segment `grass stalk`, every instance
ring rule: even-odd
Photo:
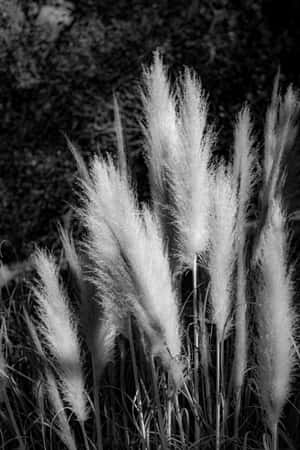
[[[241,407],[241,399],[247,360],[247,339],[246,316],[247,307],[245,294],[246,288],[245,257],[243,254],[244,247],[238,249],[238,260],[237,264],[238,266],[237,281],[236,324],[235,347],[234,370],[234,388],[235,390],[234,395],[235,399],[234,414],[234,436],[236,442],[238,440],[239,432],[239,419]]]
[[[128,410],[126,403],[126,382],[125,384],[126,376],[125,368],[126,362],[126,355],[125,344],[123,339],[122,338],[119,342],[120,354],[120,384],[122,403],[122,410],[123,426],[125,437],[125,445],[127,450],[129,450],[130,444],[130,440],[128,422],[127,418]]]
[[[141,394],[140,386],[138,376],[138,371],[135,351],[132,330],[132,326],[131,319],[129,316],[128,321],[128,334],[130,349],[132,363],[134,379],[136,391],[137,405],[139,422],[140,426],[140,431],[142,439],[143,447],[141,448],[145,449],[147,448],[146,443],[146,431],[142,405]]]
[[[39,419],[41,427],[42,439],[43,444],[43,448],[46,449],[46,443],[45,424],[45,418],[46,416],[45,411],[44,390],[41,383],[40,384],[37,389],[36,394],[38,405],[39,415]]]
[[[197,255],[194,255],[193,264],[193,317],[194,329],[193,327],[194,333],[194,391],[195,401],[198,408],[199,403],[199,317],[198,310],[197,275]],[[197,442],[200,438],[200,428],[199,423],[195,417],[195,439]]]
[[[17,438],[19,444],[20,450],[26,450],[26,447],[21,436],[20,430],[15,418],[14,414],[9,398],[7,394],[6,389],[4,389],[3,396],[5,404],[11,423],[16,434],[16,438]]]
[[[279,422],[275,421],[272,428],[272,446],[272,450],[278,450],[278,423]]]
[[[97,371],[95,365],[95,359],[93,355],[92,356],[92,361],[93,383],[93,389],[94,409],[95,419],[96,431],[97,449],[99,450],[103,450],[102,433],[101,414],[100,410],[99,397],[99,383],[97,377]]]
[[[241,400],[247,363],[247,325],[246,320],[247,306],[246,295],[247,289],[246,254],[247,225],[249,221],[249,214],[255,185],[257,182],[257,174],[259,169],[257,153],[249,109],[246,105],[238,115],[234,133],[234,146],[233,177],[238,195],[237,219],[236,222],[238,239],[236,240],[237,258],[235,322],[235,345],[234,360],[231,383],[233,386],[235,401],[234,412],[234,433],[235,441],[237,442],[239,431],[239,418],[241,406]]]
[[[221,367],[221,341],[218,337],[217,339],[216,356],[216,450],[220,450],[220,441],[221,421]]]
[[[155,367],[154,358],[151,354],[151,368],[152,378],[154,393],[154,399],[156,404],[156,408],[158,416],[158,421],[159,433],[161,441],[162,449],[164,450],[168,450],[169,447],[166,438],[165,433],[165,429],[162,411],[161,410],[161,404],[159,396],[158,385],[158,381],[156,372]]]
[[[172,402],[171,398],[168,397],[167,402],[167,438],[168,442],[170,442],[172,435]],[[168,379],[168,383],[169,385],[169,381]]]
[[[186,443],[185,434],[183,426],[182,418],[180,409],[179,404],[178,393],[176,392],[174,397],[174,401],[176,416],[177,421],[179,429],[181,444],[181,448],[184,449],[186,448]]]
[[[89,450],[90,448],[88,441],[88,439],[84,423],[83,421],[80,421],[80,425],[81,429],[84,442],[84,446],[85,450]]]
[[[204,389],[206,402],[207,411],[207,415],[210,423],[212,423],[212,409],[213,411],[212,403],[212,399],[210,383],[209,368],[209,353],[208,355],[209,342],[205,320],[205,314],[208,298],[208,289],[207,289],[205,297],[204,305],[200,304],[199,310],[200,320],[200,327],[201,349],[201,364],[203,372],[202,378],[204,378]]]
[[[199,409],[195,403],[195,402],[189,391],[186,383],[183,384],[182,392],[184,393],[187,400],[190,406],[193,411],[194,415],[200,424],[200,418]]]
[[[235,395],[235,400],[234,419],[234,438],[235,446],[236,450],[238,448],[239,430],[239,421],[241,406],[241,396],[242,392],[241,388],[240,388],[236,390]]]

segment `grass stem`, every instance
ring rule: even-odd
[[[11,405],[10,401],[7,394],[6,390],[5,388],[3,393],[5,405],[7,409],[11,423],[15,431],[17,439],[18,439],[20,450],[26,450],[26,447],[21,436],[21,434],[14,415]]]
[[[206,402],[208,421],[211,425],[213,418],[212,417],[213,404],[212,400],[210,383],[209,370],[209,355],[208,351],[209,347],[209,341],[207,329],[205,321],[205,317],[207,305],[209,289],[207,287],[204,303],[204,305],[200,304],[199,307],[200,329],[201,347],[201,363],[203,371],[204,385],[204,389]]]
[[[175,409],[176,413],[176,417],[179,429],[181,444],[181,448],[184,449],[186,448],[185,434],[184,431],[181,413],[179,405],[178,393],[176,391],[174,398]]]
[[[163,415],[161,409],[161,404],[159,396],[158,387],[158,381],[156,372],[155,368],[155,364],[153,356],[151,356],[151,363],[152,379],[153,383],[154,395],[156,406],[156,408],[158,415],[159,434],[160,436],[162,448],[164,450],[168,450],[168,443],[166,439],[164,427]]]
[[[272,450],[278,450],[278,421],[274,422],[272,429]]]
[[[197,256],[195,253],[193,260],[193,312],[194,334],[194,390],[195,402],[198,408],[199,402],[199,319],[198,308],[197,275]],[[195,442],[199,441],[200,437],[200,431],[199,422],[195,416]]]
[[[96,431],[97,449],[99,450],[103,450],[102,434],[101,417],[100,407],[99,400],[99,386],[98,381],[96,378],[96,374],[95,359],[92,354],[92,360],[93,382],[93,391],[94,401],[95,419]]]
[[[146,444],[146,432],[144,419],[143,415],[143,411],[141,397],[140,385],[139,385],[137,365],[136,356],[135,352],[133,339],[132,328],[131,318],[129,316],[128,323],[128,332],[130,349],[132,362],[133,371],[136,390],[137,405],[138,411],[138,415],[140,427],[140,431],[142,436],[143,446],[142,448],[144,449],[147,447]]]
[[[216,365],[216,450],[220,450],[220,436],[221,416],[221,389],[220,391],[221,373],[221,341],[218,336],[217,340],[217,344]]]
[[[85,428],[84,422],[82,421],[80,421],[81,431],[82,429],[82,434],[84,442],[84,446],[85,450],[89,450],[90,448],[87,435]]]

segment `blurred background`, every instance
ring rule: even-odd
[[[139,86],[143,66],[151,63],[153,50],[160,48],[169,67],[171,79],[186,65],[195,69],[202,79],[203,86],[210,98],[210,119],[216,123],[219,136],[219,150],[225,153],[231,150],[235,116],[246,100],[250,104],[258,138],[262,138],[262,126],[267,105],[270,99],[274,78],[279,67],[281,71],[281,83],[284,89],[290,82],[300,88],[300,73],[298,69],[300,57],[300,2],[296,0],[162,0],[157,2],[144,0],[94,0],[62,1],[0,0],[0,257],[6,263],[27,258],[37,244],[53,249],[57,248],[57,221],[68,225],[71,219],[71,205],[77,203],[73,188],[76,183],[76,165],[66,143],[65,135],[79,148],[87,162],[95,152],[114,153],[116,141],[113,129],[113,93],[119,101],[128,156],[141,200],[148,200],[148,189],[139,122],[142,118]],[[290,168],[291,192],[297,190],[297,171],[293,160]]]

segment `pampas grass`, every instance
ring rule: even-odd
[[[222,162],[215,170],[215,174],[211,186],[213,194],[213,199],[212,214],[210,222],[210,244],[208,260],[208,270],[210,277],[210,296],[212,319],[216,327],[217,350],[216,355],[216,449],[220,448],[220,443],[222,387],[225,380],[221,379],[222,360],[224,362],[224,341],[228,336],[232,321],[231,317],[233,288],[232,283],[233,272],[236,255],[235,249],[236,233],[237,197],[237,192],[232,173],[232,166],[226,167]]]
[[[271,104],[267,110],[266,117],[264,147],[264,160],[263,183],[261,194],[261,215],[253,251],[255,261],[256,250],[259,245],[259,240],[263,227],[268,220],[269,208],[274,198],[280,197],[284,188],[286,172],[285,165],[290,155],[295,142],[298,131],[297,119],[299,118],[299,103],[297,94],[291,85],[289,86],[284,96],[280,95],[278,83],[278,79],[276,79],[274,86]]]
[[[174,175],[174,187],[177,212],[175,220],[180,235],[179,246],[179,258],[183,266],[192,267],[194,255],[203,256],[208,246],[209,235],[210,191],[210,179],[209,164],[211,156],[211,152],[214,141],[212,130],[207,124],[208,108],[206,98],[200,83],[195,74],[186,69],[182,82],[182,89],[183,93],[180,102],[181,121],[180,126],[182,138],[182,153],[177,160],[173,157],[170,162]]]
[[[89,235],[87,246],[89,258],[95,261],[94,281],[106,315],[117,317],[116,325],[119,329],[121,323],[130,313],[134,315],[140,327],[146,334],[151,344],[151,350],[153,354],[160,357],[163,363],[173,376],[174,380],[179,381],[174,358],[178,357],[181,352],[180,328],[178,320],[177,300],[171,285],[171,278],[167,258],[165,254],[159,227],[154,216],[146,207],[139,211],[133,194],[124,175],[116,170],[111,160],[106,162],[96,157],[93,164],[92,173],[93,187],[86,186],[85,194],[87,199],[84,214],[84,219]]]
[[[296,120],[299,108],[295,91],[290,87],[282,97],[276,81],[266,118],[264,155],[262,169],[249,106],[243,107],[235,122],[233,154],[226,161],[213,155],[217,133],[208,117],[209,105],[200,80],[189,68],[182,72],[173,88],[159,52],[155,52],[153,65],[144,71],[143,100],[145,117],[141,119],[145,140],[144,149],[149,171],[150,205],[138,203],[125,151],[121,114],[115,95],[114,104],[117,161],[97,155],[87,165],[73,143],[67,142],[78,165],[80,205],[76,211],[80,240],[75,232],[58,229],[65,257],[57,264],[53,255],[45,251],[38,250],[33,261],[37,278],[20,307],[13,297],[1,303],[0,370],[3,399],[0,412],[2,447],[7,448],[12,439],[18,440],[20,448],[34,447],[53,448],[123,448],[162,449],[219,448],[279,449],[287,443],[291,425],[283,413],[292,392],[297,346],[297,316],[293,303],[297,293],[293,280],[293,264],[290,260],[283,196],[286,160],[296,137]]]
[[[238,205],[237,207],[236,232],[237,237],[236,242],[237,264],[236,271],[236,291],[235,314],[235,342],[234,373],[233,378],[236,401],[235,416],[235,436],[237,437],[243,383],[247,366],[247,330],[248,326],[247,319],[247,279],[248,275],[247,262],[247,231],[249,227],[249,215],[251,211],[255,184],[257,180],[258,168],[258,157],[257,152],[254,146],[254,140],[249,108],[245,107],[239,114],[235,128],[234,139],[234,147],[233,174],[234,182],[237,187]]]
[[[259,283],[257,288],[258,292],[257,318],[258,328],[257,353],[258,358],[257,379],[260,392],[260,399],[266,415],[266,422],[272,434],[272,448],[277,449],[277,429],[283,408],[289,396],[292,372],[294,367],[294,355],[293,338],[295,327],[295,309],[291,306],[294,294],[290,268],[287,259],[287,240],[285,232],[286,220],[281,204],[278,200],[274,200],[270,208],[269,219],[264,228],[258,253],[260,273]]]
[[[146,150],[145,155],[148,166],[151,195],[154,210],[160,222],[170,258],[172,270],[176,272],[178,263],[176,256],[178,253],[178,234],[177,229],[174,223],[174,197],[176,194],[173,189],[173,184],[174,174],[169,166],[171,158],[178,158],[182,150],[182,143],[176,110],[176,103],[175,94],[171,92],[166,70],[163,65],[159,52],[155,52],[153,66],[148,70],[144,70],[144,90],[142,97],[145,114],[145,123],[144,132],[146,139]]]
[[[236,254],[235,250],[236,232],[237,198],[237,193],[235,184],[232,175],[232,167],[225,167],[222,162],[216,169],[211,187],[213,194],[213,203],[212,214],[210,222],[210,243],[208,265],[208,269],[211,281],[210,293],[213,322],[216,324],[218,343],[227,338],[231,325],[232,294],[233,292],[232,279]]]
[[[180,275],[185,268],[193,269],[193,311],[195,323],[194,330],[194,363],[195,401],[199,404],[198,392],[199,378],[199,333],[198,324],[201,308],[198,304],[197,280],[197,258],[201,257],[202,263],[208,246],[209,233],[210,193],[210,177],[209,166],[214,139],[212,130],[207,124],[208,107],[206,97],[202,89],[200,81],[192,71],[186,69],[177,86],[176,93],[172,92],[168,81],[167,74],[159,54],[155,53],[153,66],[145,75],[146,93],[143,98],[147,125],[145,134],[147,139],[146,154],[149,170],[149,177],[153,204],[155,213],[160,220],[164,238],[168,245],[169,254],[172,270],[175,275]],[[197,440],[200,436],[199,425],[195,423]]]
[[[39,307],[40,322],[39,329],[50,352],[58,364],[57,371],[60,377],[64,399],[79,420],[83,423],[88,418],[88,412],[82,367],[82,359],[78,336],[77,327],[67,302],[66,295],[59,285],[56,266],[52,257],[44,252],[38,251],[36,255],[35,263],[36,269],[40,279],[34,289],[35,294]]]
[[[177,87],[177,96],[171,91],[166,72],[159,54],[155,53],[153,66],[145,75],[146,93],[143,97],[146,116],[147,158],[149,170],[149,177],[154,208],[161,222],[165,238],[169,244],[169,251],[174,270],[180,271],[184,267],[192,268],[195,255],[203,255],[207,248],[209,231],[208,221],[210,204],[209,177],[209,165],[214,138],[212,128],[207,125],[207,116],[208,112],[207,101],[200,82],[192,71],[186,69],[180,83]]]

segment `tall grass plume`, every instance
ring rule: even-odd
[[[68,304],[66,294],[59,285],[57,269],[53,257],[49,254],[42,251],[38,251],[35,258],[35,265],[39,278],[34,289],[35,295],[38,302],[39,315],[40,319],[39,329],[50,352],[57,362],[57,371],[60,378],[64,398],[67,403],[78,419],[83,422],[88,418],[88,412],[84,382],[84,376],[82,368],[82,358],[78,336],[77,326],[75,320]]]
[[[258,252],[260,274],[258,286],[258,299],[256,319],[258,324],[257,355],[258,359],[257,376],[260,398],[265,414],[267,424],[272,434],[273,442],[273,448],[277,449],[277,429],[283,408],[288,399],[295,360],[293,342],[296,320],[296,312],[292,304],[294,293],[291,268],[288,261],[286,228],[286,216],[279,200],[274,200],[271,205],[269,219],[263,231]]]
[[[154,355],[160,356],[164,365],[173,372],[176,367],[173,363],[175,358],[181,354],[181,343],[177,301],[171,282],[171,277],[168,260],[166,256],[159,226],[153,214],[145,207],[139,210],[135,197],[125,176],[116,169],[111,160],[104,161],[96,157],[92,169],[92,177],[93,183],[91,187],[86,186],[86,205],[84,213],[84,219],[89,234],[87,245],[89,256],[95,261],[94,280],[98,288],[98,294],[105,314],[116,317],[117,321],[116,326],[120,328],[122,322],[130,313],[134,315],[140,328],[144,331],[151,344],[151,350]]]

